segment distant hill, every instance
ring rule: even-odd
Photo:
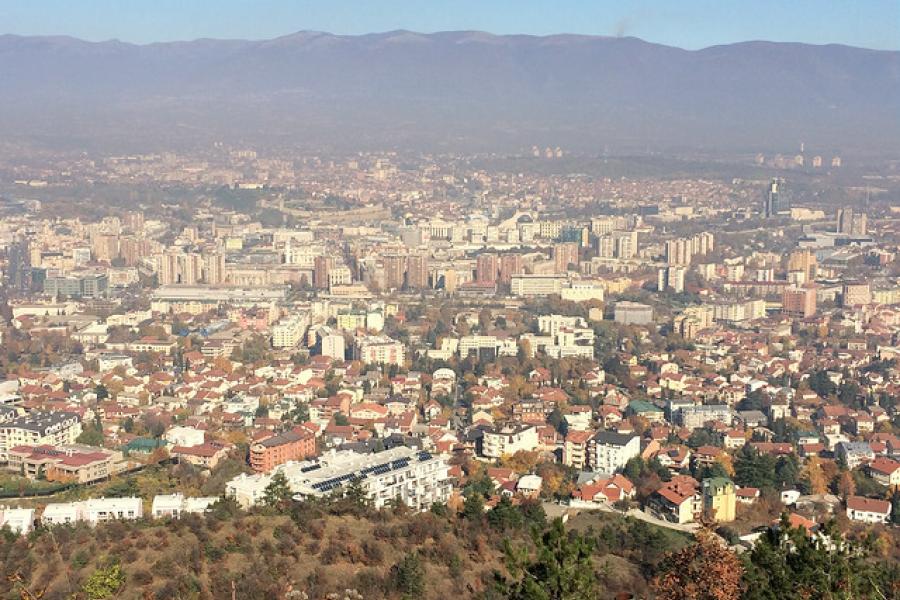
[[[399,31],[357,37],[306,31],[267,41],[213,40],[135,45],[115,41],[92,43],[64,37],[0,36],[0,134],[87,144],[102,143],[136,147],[225,140],[235,142],[268,141],[349,148],[401,146],[429,149],[504,150],[551,145],[583,150],[621,149],[792,150],[805,141],[808,149],[825,154],[837,151],[900,152],[900,52],[878,51],[835,45],[819,46],[788,43],[749,42],[689,51],[626,37],[492,35],[479,32],[418,33]]]

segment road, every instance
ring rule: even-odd
[[[549,518],[563,517],[567,514],[571,516],[583,511],[591,511],[596,510],[631,517],[658,526],[686,533],[693,533],[698,529],[699,525],[695,523],[677,524],[653,516],[653,515],[637,509],[632,509],[626,512],[622,512],[607,505],[599,505],[595,508],[589,508],[573,507],[566,505],[562,505],[550,502],[544,502],[543,505],[545,512]]]

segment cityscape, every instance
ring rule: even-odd
[[[30,600],[128,598],[361,600],[379,598],[652,599],[899,598],[900,583],[900,155],[880,142],[870,148],[813,130],[789,144],[778,141],[673,149],[597,137],[592,148],[551,126],[507,136],[494,149],[432,146],[391,140],[375,150],[371,131],[361,132],[359,147],[234,133],[197,122],[196,142],[159,130],[118,140],[10,130],[0,148],[0,598]],[[896,71],[886,103],[900,111]],[[207,111],[226,121],[229,109],[211,103]]]

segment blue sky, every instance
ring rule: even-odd
[[[501,33],[551,34],[560,32],[605,35],[631,35],[651,41],[693,49],[717,44],[751,40],[796,41],[811,43],[839,43],[879,49],[900,49],[900,0],[659,0],[655,1],[599,0],[83,0],[0,0],[0,33],[31,34],[64,34],[90,40],[118,39],[137,43],[193,39],[201,37],[265,39],[305,29],[354,34],[403,29],[425,32],[470,29]]]

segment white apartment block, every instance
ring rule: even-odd
[[[278,321],[272,328],[272,344],[274,348],[294,348],[303,340],[306,332],[310,324],[310,317],[308,312],[303,311],[285,317]]]
[[[540,296],[559,294],[564,285],[567,281],[567,277],[563,275],[523,274],[516,274],[511,276],[511,291],[512,295],[521,297]]]
[[[372,364],[384,364],[402,366],[405,360],[405,348],[402,343],[386,336],[364,336],[356,338],[355,351],[355,359]]]
[[[628,460],[640,455],[640,437],[634,434],[623,434],[611,431],[600,431],[594,436],[589,445],[589,463],[593,471],[612,474],[624,468]]]
[[[279,472],[284,474],[296,498],[322,498],[353,481],[358,481],[376,508],[382,508],[389,500],[398,499],[414,510],[426,510],[435,502],[445,503],[450,496],[449,466],[443,457],[406,447],[399,447],[372,454],[363,454],[350,451],[332,451],[314,460],[284,463],[268,474],[240,475],[226,484],[226,495],[234,499],[242,507],[254,506],[262,500],[273,475]]]
[[[537,429],[534,425],[510,424],[483,431],[482,452],[483,456],[496,459],[506,455],[510,456],[519,451],[534,451],[539,444]]]
[[[585,302],[593,300],[602,302],[605,297],[605,290],[603,286],[597,282],[587,281],[571,281],[568,285],[561,288],[560,295],[562,300],[574,302]]]
[[[201,497],[191,498],[179,493],[165,495],[156,495],[152,502],[151,514],[153,518],[163,518],[167,517],[176,518],[183,514],[201,514],[207,511],[211,505],[218,501],[218,497]]]
[[[41,520],[44,524],[66,524],[84,521],[92,525],[111,520],[136,520],[143,517],[143,500],[138,497],[128,497],[126,498],[100,498],[77,502],[48,504],[44,510]]]
[[[33,530],[35,518],[35,510],[30,508],[7,508],[0,506],[0,528],[8,528],[12,533],[22,535],[27,535]]]
[[[9,458],[8,453],[11,448],[22,445],[34,446],[43,445],[61,446],[74,444],[83,430],[79,414],[63,412],[32,412],[0,424],[0,462],[7,462]]]

